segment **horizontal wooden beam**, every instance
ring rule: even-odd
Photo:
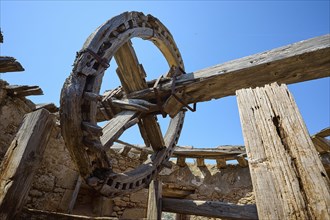
[[[202,216],[219,218],[243,220],[244,219],[258,219],[257,210],[256,205],[239,205],[220,202],[210,201],[189,200],[183,199],[178,199],[162,198],[162,207],[163,211],[184,214]]]
[[[0,73],[11,72],[24,71],[24,69],[21,64],[17,61],[16,60],[15,58],[6,56],[1,56],[0,59]]]
[[[94,217],[78,215],[68,214],[56,212],[52,212],[40,210],[32,209],[24,209],[21,214],[20,218],[23,219],[47,219],[66,220],[112,220],[117,219],[119,218],[105,217]]]
[[[330,35],[321,36],[268,51],[228,62],[191,73],[182,75],[176,78],[175,83],[175,88],[183,92],[181,98],[184,103],[195,103],[235,95],[235,91],[244,88],[261,86],[275,82],[288,84],[301,82],[330,76]],[[172,87],[173,80],[164,80],[159,83],[158,90],[158,95],[165,99],[170,96]],[[143,90],[134,92],[129,94],[127,98],[154,99],[155,96],[153,88]]]
[[[5,87],[5,91],[6,90],[8,95],[11,96],[22,97],[32,95],[43,95],[43,93],[42,89],[38,86],[19,85],[18,85],[9,85]]]
[[[180,157],[195,158],[214,159],[223,158],[223,156],[230,156],[235,157],[236,155],[245,154],[245,148],[242,146],[223,146],[215,148],[191,148],[181,147],[177,146],[172,156],[173,157]]]

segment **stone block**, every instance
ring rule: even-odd
[[[142,208],[134,208],[130,209],[125,209],[122,216],[120,217],[123,219],[136,219],[145,218],[146,216],[146,210]]]

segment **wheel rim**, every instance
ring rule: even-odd
[[[145,124],[158,127],[152,115],[146,116],[136,111],[126,110],[116,114],[108,123],[108,129],[104,128],[101,132],[97,125],[97,113],[99,109],[100,91],[101,84],[104,73],[110,60],[115,57],[119,68],[118,75],[122,82],[122,88],[120,92],[124,94],[142,89],[146,86],[145,79],[140,75],[132,75],[140,84],[134,85],[125,74],[126,66],[138,69],[134,51],[129,54],[134,58],[130,59],[120,53],[130,51],[130,39],[137,37],[151,41],[157,46],[167,60],[169,67],[177,67],[184,69],[180,53],[171,35],[165,26],[157,19],[152,16],[136,12],[126,12],[111,19],[102,25],[92,34],[87,39],[81,51],[77,55],[72,72],[64,84],[61,94],[61,106],[60,113],[62,134],[70,154],[77,166],[81,175],[89,185],[104,195],[112,197],[128,193],[146,187],[162,168],[164,163],[169,159],[173,152],[183,126],[184,112],[182,111],[172,118],[166,133],[164,137],[150,139],[154,153],[147,161],[133,170],[125,173],[114,173],[104,148],[105,145],[111,145],[113,140],[120,136],[122,129],[134,120],[140,124]],[[153,130],[143,136],[157,136]],[[114,126],[115,122],[119,124],[119,128]],[[124,63],[128,58],[128,64]]]

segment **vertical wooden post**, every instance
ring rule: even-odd
[[[74,206],[76,202],[76,200],[78,196],[78,194],[80,190],[81,185],[83,180],[81,176],[78,173],[78,175],[75,188],[72,194],[71,199],[69,203],[68,209],[67,211],[69,214],[72,213]]]
[[[330,219],[330,182],[313,144],[297,107],[286,85],[280,85],[273,83],[262,88],[250,89],[244,89],[236,91],[237,98],[246,149],[249,160],[249,165],[257,204],[259,219]]]
[[[42,159],[45,148],[47,144],[54,124],[53,119],[48,111],[44,109],[39,110],[26,115],[19,130],[7,151],[1,166],[0,175],[0,219],[15,219],[23,207],[32,183],[34,174],[38,167]]]
[[[148,209],[147,207],[147,219],[154,220],[161,220],[162,208],[162,185],[160,180],[152,180],[149,186]]]

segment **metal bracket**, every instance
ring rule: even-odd
[[[96,53],[91,50],[92,49],[86,48],[82,50],[77,54],[81,54],[87,52],[96,60],[97,60],[97,61],[100,65],[106,69],[110,66],[110,65],[106,59],[101,57]]]
[[[171,94],[173,97],[185,107],[189,110],[193,112],[195,112],[197,107],[197,104],[195,103],[193,103],[193,108],[191,107],[175,94],[176,93],[175,89],[176,90],[175,86],[176,78],[177,76],[182,75],[177,73],[180,71],[182,72],[182,69],[181,68],[177,68],[174,75],[172,77]]]

